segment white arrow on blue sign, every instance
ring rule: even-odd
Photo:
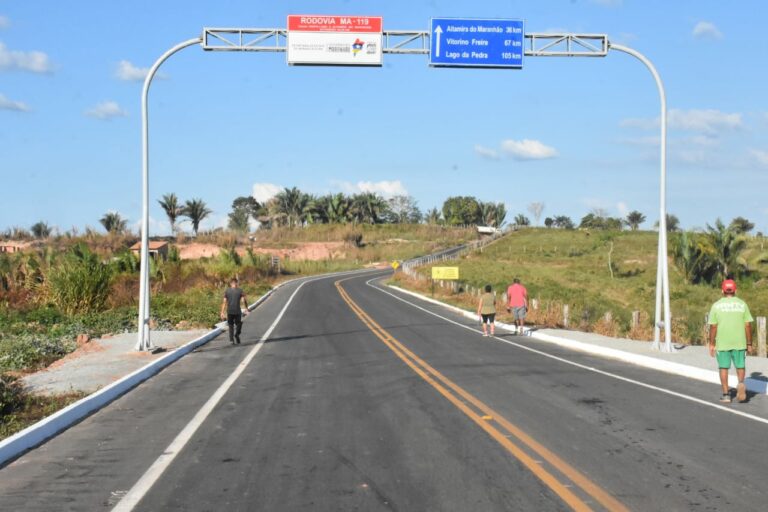
[[[523,20],[505,19],[441,18],[432,18],[431,25],[430,66],[465,67],[511,68],[522,68],[524,49],[524,24]]]

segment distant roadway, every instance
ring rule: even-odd
[[[497,338],[482,338],[478,325],[440,308],[394,292],[383,284],[389,273],[370,271],[296,281],[283,287],[245,320],[243,345],[232,345],[222,335],[82,422],[0,470],[0,510],[283,511],[362,511],[739,510],[768,509],[768,398],[756,395],[747,404],[717,405],[718,387],[501,333]]]

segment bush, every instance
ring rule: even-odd
[[[51,268],[48,273],[46,283],[49,300],[58,307],[60,311],[68,315],[73,315],[79,313],[87,313],[104,310],[110,290],[111,272],[108,266],[99,261],[97,256],[91,252],[84,244],[77,244],[71,251],[60,265]]]
[[[0,418],[16,410],[23,402],[23,389],[16,379],[5,375],[0,375]]]

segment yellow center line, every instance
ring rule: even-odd
[[[509,438],[511,434],[608,510],[613,511],[629,511],[625,506],[588,478],[480,400],[446,377],[407,348],[378,324],[352,300],[343,288],[340,280],[334,283],[342,298],[352,310],[371,331],[416,373],[465,414],[515,457],[574,510],[592,510],[589,506],[569,489],[570,485],[562,483],[552,474],[542,467],[540,460],[535,460]],[[494,426],[493,421],[509,433],[504,433]],[[468,404],[474,406],[480,413],[473,410]]]

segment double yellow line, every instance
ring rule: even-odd
[[[625,506],[585,476],[480,400],[446,377],[412,352],[378,324],[352,300],[342,286],[341,280],[334,283],[342,298],[367,327],[410,368],[433,387],[450,402],[471,419],[561,498],[571,508],[578,511],[588,511],[593,509],[570,489],[575,485],[607,510],[614,511],[629,511]],[[560,474],[561,478],[557,477],[529,454],[521,445],[539,457]]]

